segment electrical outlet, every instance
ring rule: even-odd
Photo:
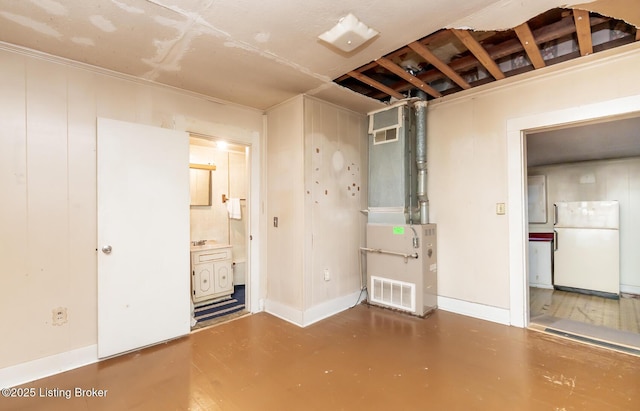
[[[331,277],[330,279],[330,273],[328,268],[325,268],[324,271],[324,280],[326,281],[330,281]]]
[[[53,325],[61,325],[67,322],[67,308],[65,307],[57,307],[59,308],[54,308],[52,311]]]
[[[496,203],[496,214],[499,215],[504,215],[506,211],[505,203]]]

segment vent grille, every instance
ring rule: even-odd
[[[378,144],[395,141],[398,141],[398,128],[385,129],[387,130],[376,131],[374,135],[374,144]]]
[[[415,284],[381,277],[371,276],[371,288],[372,292],[370,297],[371,302],[407,311],[415,312]]]

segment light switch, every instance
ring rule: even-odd
[[[496,203],[496,214],[499,215],[504,215],[506,211],[505,204],[506,203]]]

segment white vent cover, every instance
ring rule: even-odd
[[[373,143],[378,144],[398,141],[398,137],[403,120],[403,106],[398,106],[392,108],[377,112],[369,115],[369,128],[368,133],[372,135],[374,139]]]
[[[371,276],[371,292],[370,301],[379,304],[406,311],[415,312],[415,284],[376,276]]]

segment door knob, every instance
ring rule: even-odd
[[[110,254],[112,250],[112,247],[109,245],[105,245],[107,246],[103,246],[102,249],[101,249],[104,254]]]

